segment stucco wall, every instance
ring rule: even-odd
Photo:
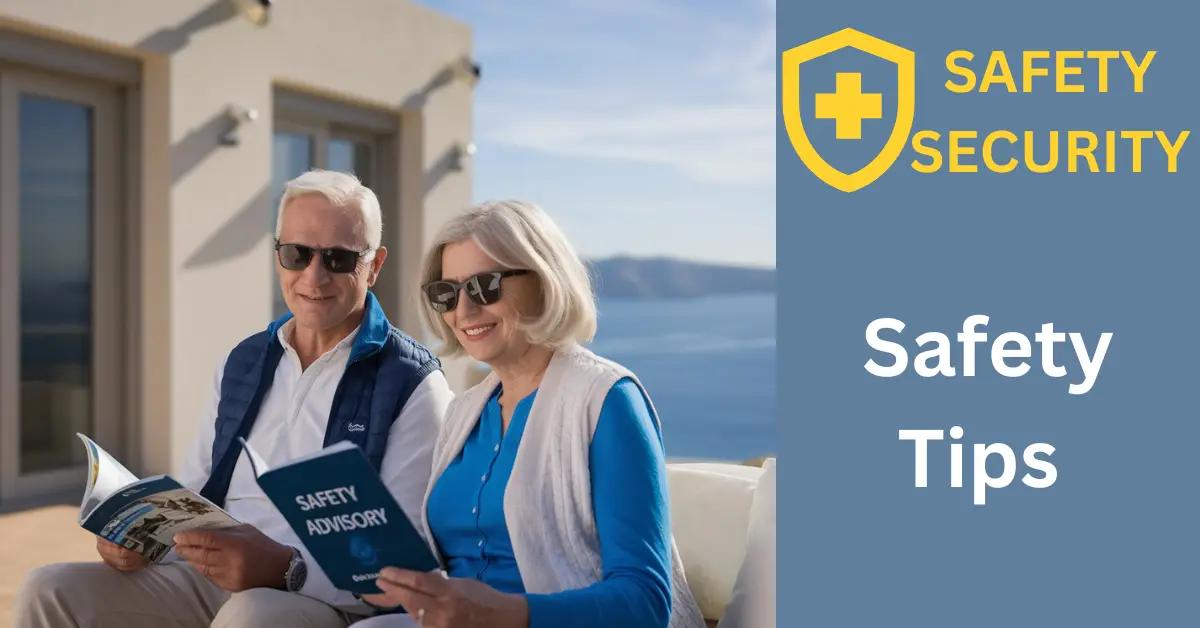
[[[471,141],[472,88],[458,80],[426,92],[422,89],[449,63],[471,52],[470,28],[428,9],[399,0],[285,0],[275,4],[269,25],[260,28],[229,12],[225,0],[123,0],[119,2],[48,0],[6,0],[0,10],[0,27],[142,60],[141,86],[129,94],[139,102],[133,148],[140,153],[140,170],[133,174],[141,211],[134,282],[142,295],[133,314],[142,333],[132,412],[144,471],[162,471],[176,466],[190,443],[198,415],[212,387],[214,367],[230,346],[269,321],[274,280],[270,268],[270,198],[273,86],[281,83],[395,114],[402,122],[399,166],[384,177],[405,184],[399,195],[402,233],[386,244],[394,250],[382,279],[402,284],[396,294],[412,294],[419,250],[439,223],[470,202],[471,163],[457,171],[441,167],[456,144]],[[230,103],[258,110],[258,121],[241,126],[239,146],[220,146],[221,116]],[[392,304],[400,326],[420,337],[413,299]],[[463,365],[450,364],[452,383],[461,383]]]

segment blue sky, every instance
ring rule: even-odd
[[[770,0],[667,2],[656,0],[571,0],[504,2],[481,0],[422,0],[426,4],[472,25],[476,58],[484,70],[475,95],[475,199],[520,198],[537,202],[551,213],[585,256],[599,257],[622,253],[640,256],[670,255],[689,259],[771,266],[775,265],[774,104],[774,2]]]

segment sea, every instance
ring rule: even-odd
[[[660,416],[668,459],[692,459],[741,461],[777,453],[776,404],[776,303],[774,294],[743,294],[664,300],[600,298],[597,337],[589,347],[598,354],[617,361],[636,373],[652,399]]]

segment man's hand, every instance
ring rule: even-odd
[[[376,583],[384,593],[362,597],[370,603],[382,607],[403,606],[422,628],[526,628],[528,624],[528,606],[523,596],[502,593],[483,583],[472,579],[448,578],[437,572],[425,573],[389,567],[383,569]]]
[[[243,524],[238,526],[216,530],[192,530],[175,535],[176,552],[195,569],[223,590],[234,592],[255,588],[284,588],[284,575],[291,560],[292,549],[274,541],[252,526]]]
[[[100,556],[105,563],[121,572],[134,572],[146,567],[148,563],[143,555],[97,536],[97,550]]]

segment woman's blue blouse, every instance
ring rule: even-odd
[[[531,627],[665,627],[670,620],[671,562],[665,459],[660,430],[638,385],[626,377],[615,384],[605,398],[589,450],[592,502],[600,545],[603,580],[586,588],[548,594],[527,594]],[[502,430],[499,386],[486,404],[462,450],[437,480],[428,503],[429,524],[447,564],[450,577],[475,578],[505,593],[526,593],[513,551],[503,508],[503,498],[518,448],[537,390],[517,403],[507,431]]]

